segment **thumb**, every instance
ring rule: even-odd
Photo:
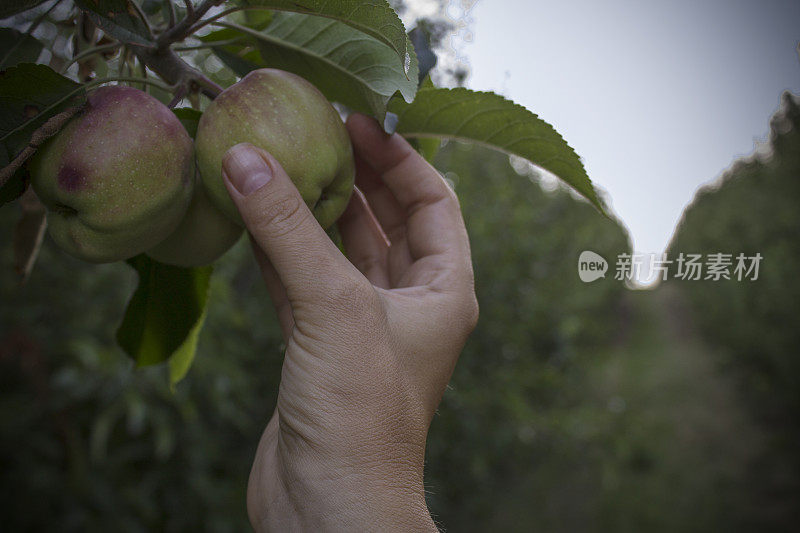
[[[352,277],[354,269],[328,237],[304,202],[295,186],[276,159],[266,152],[248,143],[240,143],[227,150],[222,163],[222,176],[229,193],[255,243],[264,251],[286,290],[289,300],[316,298],[339,279]]]

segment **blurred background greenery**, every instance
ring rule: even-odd
[[[576,270],[578,253],[588,248],[610,259],[630,249],[624,229],[563,189],[542,188],[536,176],[518,174],[504,155],[456,143],[447,143],[435,162],[459,194],[472,242],[481,320],[464,351],[430,432],[426,476],[429,504],[436,519],[450,531],[791,531],[800,519],[800,352],[800,283],[796,274],[800,256],[800,108],[796,99],[785,94],[782,110],[772,119],[770,149],[736,163],[714,186],[703,188],[686,211],[668,253],[759,252],[764,256],[758,281],[670,281],[648,291],[630,290],[610,275],[589,285],[580,282]],[[135,282],[135,273],[125,264],[94,266],[70,259],[47,241],[29,283],[20,287],[13,272],[9,231],[0,236],[0,513],[3,531],[163,531],[246,531],[245,487],[255,446],[274,404],[283,351],[275,317],[247,244],[243,241],[217,264],[211,287],[211,307],[194,368],[172,394],[163,367],[136,369],[114,344],[114,332]],[[0,223],[8,229],[19,215],[16,204],[0,208]]]

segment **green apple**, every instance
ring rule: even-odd
[[[49,232],[54,241],[69,254],[89,262],[102,263],[127,259],[151,248],[171,234],[181,221],[192,197],[195,171],[191,138],[175,115],[159,101],[142,91],[126,86],[106,86],[89,93],[85,109],[35,153],[30,165],[32,187],[46,207]]]
[[[297,75],[276,69],[259,69],[251,72],[238,82],[221,93],[208,107],[200,119],[195,141],[197,160],[203,183],[213,203],[235,222],[243,224],[237,209],[230,198],[221,176],[222,159],[227,150],[238,143],[248,142],[271,153],[282,166],[323,228],[328,228],[344,211],[353,189],[355,167],[349,136],[338,113],[321,93],[310,83]]]
[[[197,182],[191,203],[182,221],[173,233],[155,247],[147,251],[147,255],[160,262],[183,267],[203,266],[212,263],[234,245],[243,232],[242,228],[233,222],[210,202],[201,184]]]

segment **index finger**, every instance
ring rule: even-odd
[[[405,213],[409,250],[414,261],[433,256],[445,256],[451,261],[446,263],[463,268],[465,260],[469,265],[469,246],[465,226],[455,194],[446,183],[438,171],[421,156],[399,134],[387,135],[376,121],[364,115],[354,114],[347,119],[347,126],[355,151],[361,159],[371,167],[392,193]]]

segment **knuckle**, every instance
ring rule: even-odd
[[[458,323],[457,331],[465,337],[470,335],[476,327],[479,319],[479,306],[477,298],[473,290],[469,293],[464,295],[456,302],[453,314],[458,319]]]
[[[299,197],[295,195],[289,195],[277,199],[273,199],[260,206],[255,216],[255,224],[258,228],[276,237],[280,237],[290,233],[297,228],[305,223],[307,217],[311,216],[307,209],[302,209],[306,206]]]
[[[478,299],[473,291],[466,305],[465,318],[465,325],[467,329],[467,334],[471,333],[476,327],[478,323],[480,311]]]
[[[447,186],[447,196],[445,201],[447,202],[449,207],[458,211],[461,211],[460,201],[457,194],[455,190]]]

